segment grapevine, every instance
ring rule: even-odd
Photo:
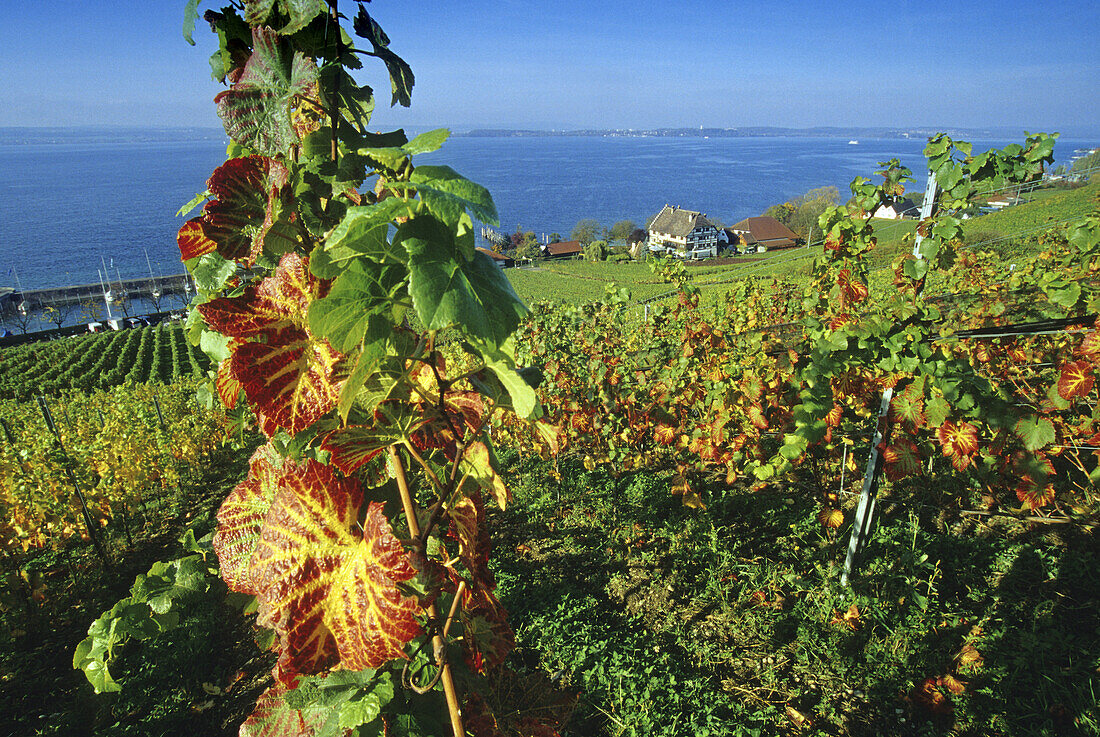
[[[437,129],[409,140],[402,131],[381,134],[368,131],[374,93],[351,76],[363,56],[380,58],[389,73],[393,103],[409,104],[414,78],[407,64],[389,48],[389,39],[361,3],[350,25],[362,48],[343,27],[337,4],[277,2],[211,10],[203,15],[220,40],[210,65],[227,87],[214,100],[231,140],[228,159],[208,180],[201,213],[183,224],[178,239],[182,258],[200,288],[187,322],[189,339],[217,363],[216,379],[207,394],[232,410],[249,405],[267,441],[253,456],[248,476],[224,501],[213,542],[222,576],[231,589],[257,597],[259,624],[274,630],[279,654],[273,685],[241,730],[242,735],[337,733],[389,725],[397,717],[430,726],[442,711],[454,735],[465,734],[464,713],[478,724],[504,726],[511,717],[490,713],[491,700],[477,696],[490,674],[499,681],[513,637],[487,565],[486,497],[503,507],[509,500],[487,432],[493,416],[537,416],[534,391],[515,363],[512,336],[527,311],[493,262],[475,250],[473,220],[498,224],[490,193],[446,166],[413,165],[414,156],[439,149],[449,134]],[[549,715],[519,728],[552,734],[556,721]],[[344,689],[349,699],[335,703],[321,695],[329,688]],[[197,1],[187,4],[187,36],[197,20]]]

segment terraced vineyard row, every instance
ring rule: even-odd
[[[26,398],[39,393],[51,394],[68,389],[82,390],[105,389],[125,383],[171,383],[181,377],[205,375],[210,362],[203,353],[188,344],[180,324],[161,324],[149,327],[68,338],[5,349],[0,353],[0,398]]]

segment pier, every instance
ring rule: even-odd
[[[8,311],[23,303],[28,310],[35,310],[47,306],[62,306],[93,302],[101,302],[104,298],[104,284],[97,283],[20,291],[7,287],[0,287],[0,309]],[[188,290],[194,291],[190,284],[190,276],[183,274],[166,276],[144,277],[111,281],[107,288],[117,294],[120,289],[125,292],[127,299],[142,298],[151,300],[153,290],[160,292],[159,300],[171,295],[182,295],[185,304]]]

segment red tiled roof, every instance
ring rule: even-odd
[[[580,254],[584,251],[579,241],[565,241],[548,244],[546,247],[546,251],[549,255],[554,256]]]
[[[483,253],[493,259],[499,261],[508,261],[513,260],[512,258],[495,252],[488,249],[482,247],[478,247],[477,250]]]
[[[758,241],[764,242],[768,245],[773,245],[765,242],[773,240],[781,241],[790,240],[792,245],[799,236],[773,217],[759,216],[747,218],[731,226],[731,230],[747,231]]]

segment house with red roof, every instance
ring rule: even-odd
[[[803,239],[797,234],[775,218],[767,216],[759,216],[747,218],[725,229],[728,242],[740,252],[760,252],[800,246]]]

